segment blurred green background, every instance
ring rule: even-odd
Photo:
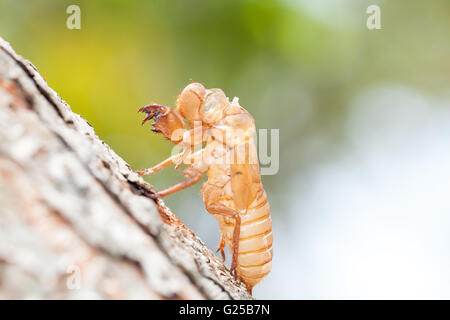
[[[351,139],[362,130],[349,134],[349,120],[364,108],[365,98],[356,99],[372,88],[390,88],[388,96],[402,92],[413,101],[426,97],[439,103],[425,103],[424,115],[433,115],[435,110],[448,109],[450,64],[450,4],[449,0],[417,1],[314,0],[170,1],[50,1],[0,0],[0,35],[10,42],[15,50],[33,63],[52,88],[94,127],[98,135],[136,170],[152,166],[168,156],[173,146],[141,123],[142,115],[137,113],[138,108],[151,102],[173,106],[178,93],[192,79],[210,88],[221,87],[230,98],[239,97],[241,103],[254,117],[258,128],[280,128],[280,171],[275,175],[263,176],[263,182],[270,199],[274,224],[275,246],[273,272],[254,291],[256,298],[320,298],[373,297],[373,292],[380,292],[374,297],[408,296],[410,288],[393,280],[374,291],[375,282],[344,285],[334,279],[354,279],[354,273],[334,271],[330,248],[323,252],[322,260],[314,260],[314,255],[305,254],[305,246],[319,253],[313,234],[323,225],[338,229],[333,219],[344,219],[347,208],[322,208],[322,222],[315,224],[314,212],[298,203],[301,194],[309,194],[318,181],[315,174],[339,159],[340,155],[351,154],[354,146]],[[203,207],[198,185],[169,197],[165,201],[212,250],[218,244],[219,234],[215,220]],[[354,121],[375,135],[390,125],[395,132],[411,130],[403,126],[406,117],[416,112],[405,107],[400,115],[392,117],[387,114],[406,98],[401,96],[396,100],[384,99],[379,108],[388,115],[375,124],[365,113]],[[167,169],[147,179],[160,190],[182,179],[182,170]],[[368,30],[366,9],[371,3],[381,6],[382,30]],[[75,3],[81,7],[81,30],[68,30],[66,7]],[[335,189],[325,187],[326,191],[302,200],[304,204],[325,202]],[[362,247],[358,254],[351,252],[345,261],[361,261],[375,248]],[[446,291],[417,289],[417,296],[429,292],[432,297],[450,296],[450,283],[446,283]],[[361,158],[351,158],[342,175],[353,171]],[[372,271],[367,270],[362,279],[372,277]],[[339,203],[350,201],[351,196],[343,196]],[[378,100],[378,93],[374,93],[369,100]],[[382,136],[381,145],[392,136]],[[416,278],[427,272],[410,275]],[[301,230],[302,238],[294,236]],[[406,256],[404,264],[411,263]]]

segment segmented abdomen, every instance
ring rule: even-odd
[[[261,188],[256,198],[250,206],[245,214],[240,214],[241,220],[240,235],[237,267],[236,271],[241,279],[250,289],[264,278],[270,272],[273,253],[272,244],[273,240],[272,229],[272,221],[270,215],[270,208],[265,191]],[[221,231],[225,238],[226,243],[231,253],[232,244],[232,240],[235,223],[233,218],[226,218],[216,215]]]

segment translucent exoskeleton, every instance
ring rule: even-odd
[[[253,286],[260,282],[270,272],[273,253],[272,245],[273,239],[269,204],[261,180],[257,154],[254,142],[255,128],[254,119],[238,102],[236,97],[230,102],[221,89],[206,89],[201,83],[191,83],[183,89],[177,100],[177,109],[157,104],[150,104],[138,110],[147,114],[142,123],[154,118],[153,131],[161,134],[182,148],[182,152],[170,157],[154,167],[137,172],[144,175],[153,173],[171,164],[187,166],[184,171],[186,180],[157,193],[154,197],[162,197],[190,186],[199,181],[205,171],[208,178],[201,189],[206,210],[215,216],[223,236],[218,249],[225,260],[224,248],[226,243],[232,255],[231,271],[234,276],[239,278],[244,282],[251,294]]]

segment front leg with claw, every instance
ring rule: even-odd
[[[163,105],[155,104],[151,104],[146,106],[139,109],[138,112],[143,112],[147,114],[145,118],[143,119],[142,124],[144,124],[151,119],[154,119],[153,127],[152,131],[163,134],[165,137],[175,143],[178,143],[182,141],[184,132],[186,131],[185,125],[183,120],[179,113],[174,109]]]

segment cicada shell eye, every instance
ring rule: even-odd
[[[191,83],[183,89],[177,100],[177,109],[183,118],[187,119],[190,121],[201,121],[200,109],[204,101],[205,93],[206,91],[203,85],[199,83]]]
[[[201,113],[202,121],[206,123],[214,123],[223,118],[223,111],[229,103],[228,99],[224,93],[221,89],[211,89],[206,91],[206,95],[205,100],[202,107],[200,111]]]

